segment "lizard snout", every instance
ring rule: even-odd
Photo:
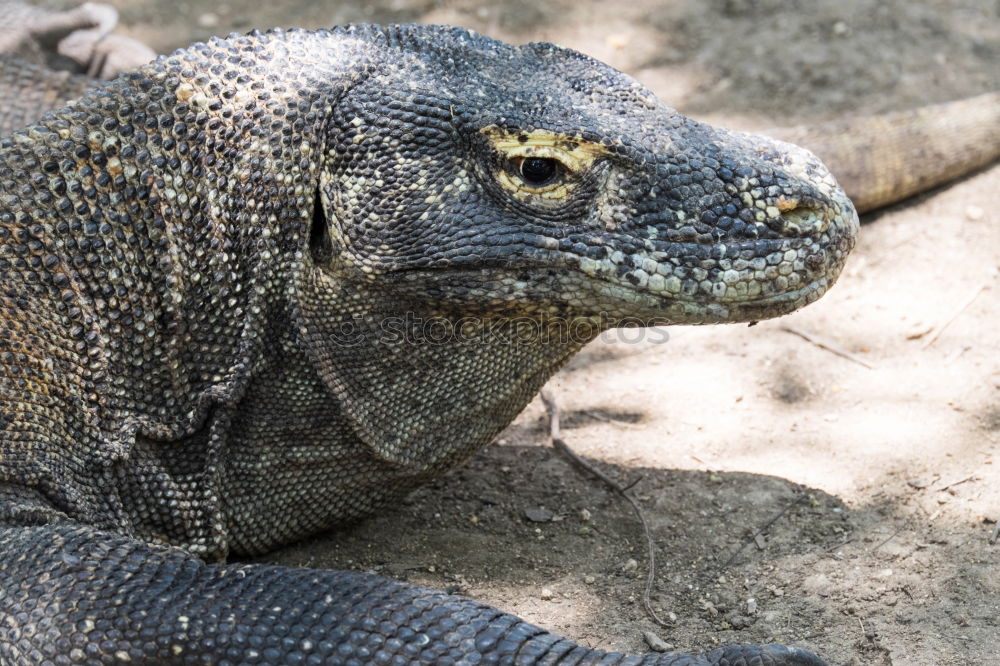
[[[787,238],[816,239],[830,232],[838,236],[844,233],[852,235],[857,216],[853,205],[827,168],[813,153],[801,147],[761,137],[767,147],[763,162],[769,167],[775,169],[775,178],[780,184],[784,192],[766,203],[763,209],[764,222],[770,230]],[[760,221],[761,210],[756,213]],[[831,229],[834,224],[838,229]]]

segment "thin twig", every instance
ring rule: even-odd
[[[791,325],[783,324],[780,329],[798,336],[815,345],[832,353],[869,369],[874,369],[873,366],[853,353],[847,351],[831,342],[823,340],[816,336]]]
[[[925,342],[921,349],[927,349],[936,341],[947,327],[973,303],[982,291],[989,287],[991,281],[983,281],[962,304],[951,313],[949,317],[936,327]]]
[[[938,488],[937,490],[940,492],[946,491],[951,488],[958,485],[971,481],[975,480],[977,478],[975,474],[971,475]]]
[[[906,525],[905,523],[894,532],[888,537],[878,544],[872,548],[871,548],[869,552],[874,552],[876,551],[893,539],[905,529]]]
[[[585,410],[583,413],[593,418],[606,422],[615,426],[630,429],[636,429],[642,427],[638,424],[624,421],[605,416],[594,410]]]
[[[630,490],[643,480],[643,478],[641,475],[637,477],[627,485],[623,486],[622,490],[626,492]]]
[[[718,567],[716,576],[728,568],[745,549],[749,544],[753,542],[789,511],[793,508],[804,502],[807,498],[807,494],[801,494],[796,499],[785,506],[776,514],[760,527],[755,533],[750,536],[745,538],[737,551],[720,566]]]
[[[627,501],[631,505],[639,520],[645,537],[647,546],[648,570],[642,598],[643,606],[649,618],[657,624],[666,628],[672,628],[671,624],[660,618],[653,608],[650,600],[654,584],[656,571],[655,554],[655,544],[644,512],[638,502],[627,492],[634,484],[626,488],[586,461],[570,448],[562,438],[559,419],[559,408],[551,394],[543,390],[540,395],[549,417],[549,437],[553,447],[577,466],[603,482]]]
[[[825,552],[832,552],[855,541],[855,537],[851,537],[843,541],[837,543],[825,549]]]

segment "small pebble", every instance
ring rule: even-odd
[[[619,34],[612,34],[605,37],[605,42],[607,46],[616,50],[622,50],[628,45],[629,41],[626,35],[618,33]]]
[[[589,522],[592,518],[592,513],[587,509],[585,508],[579,511],[579,519],[583,522]]]
[[[922,338],[933,330],[934,326],[922,322],[918,322],[912,326],[906,334],[906,339],[911,340]]]
[[[585,575],[584,580],[585,584],[590,585],[594,584],[596,581],[595,577],[591,575]]]
[[[208,12],[200,15],[197,20],[198,25],[203,28],[211,29],[219,26],[220,22],[219,16],[214,13]]]
[[[638,562],[634,559],[629,559],[623,564],[622,568],[624,572],[633,572],[637,570],[638,566]]]
[[[725,621],[729,624],[731,628],[739,630],[745,629],[749,627],[753,624],[750,618],[740,614],[732,613],[726,617]]]
[[[551,589],[547,588],[542,588],[540,595],[541,600],[550,600],[554,597],[554,593]]]
[[[753,615],[757,613],[758,607],[757,602],[755,598],[749,598],[746,603],[747,611],[748,615]]]
[[[673,649],[672,645],[666,642],[656,634],[650,631],[644,631],[643,634],[645,640],[650,649],[657,652],[667,652]]]
[[[721,611],[727,611],[739,605],[739,601],[736,595],[732,590],[726,589],[721,589],[714,592],[709,596],[709,600]]]
[[[524,516],[530,521],[539,523],[551,521],[554,516],[554,513],[544,507],[534,507],[524,510]]]
[[[870,619],[864,624],[865,628],[865,637],[870,640],[872,640],[878,636],[878,632],[874,622]]]
[[[983,219],[985,215],[985,210],[981,206],[975,205],[968,205],[965,210],[965,216],[970,221],[979,221]]]

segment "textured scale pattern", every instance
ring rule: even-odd
[[[182,663],[348,664],[359,663],[576,663],[689,665],[822,664],[815,656],[794,648],[738,646],[699,655],[627,657],[585,649],[475,602],[362,574],[219,564],[229,553],[256,553],[369,513],[458,464],[493,439],[570,356],[604,329],[620,325],[751,321],[788,312],[817,299],[835,280],[857,233],[855,210],[818,159],[791,145],[705,126],[680,116],[628,77],[582,55],[542,43],[515,48],[461,30],[424,26],[256,33],[193,46],[97,89],[0,143],[0,661],[17,664]],[[552,183],[527,182],[517,166],[528,158],[554,161]]]
[[[40,65],[31,64],[9,56],[0,55],[0,92],[9,97],[0,105],[0,130],[23,127],[37,120],[40,111],[59,107],[82,95],[91,84],[86,78],[66,72],[54,72]]]

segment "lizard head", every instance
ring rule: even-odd
[[[608,326],[636,318],[649,323],[701,323],[755,320],[784,314],[819,298],[835,280],[854,241],[858,220],[852,205],[819,160],[803,149],[767,138],[713,128],[680,115],[632,78],[582,54],[545,43],[513,47],[459,29],[389,28],[381,57],[331,111],[319,198],[324,218],[313,237],[314,253],[321,260],[410,299],[459,304],[464,315],[479,309],[603,318]]]

